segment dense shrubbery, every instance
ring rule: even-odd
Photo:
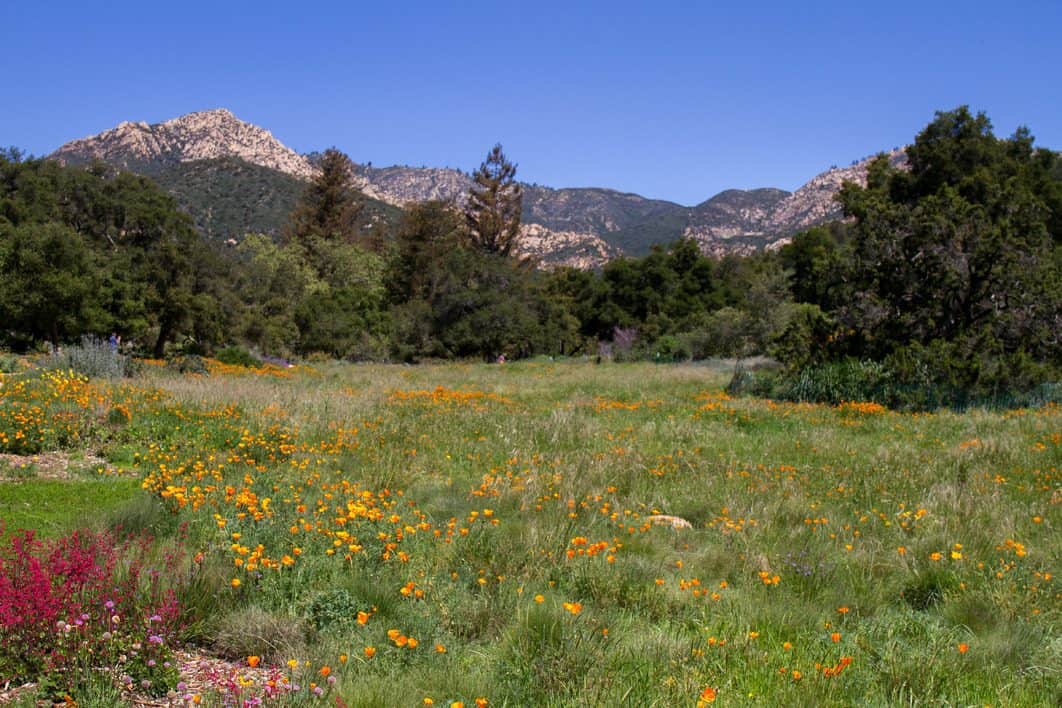
[[[148,179],[125,173],[113,174],[99,165],[86,170],[66,168],[47,160],[22,160],[17,151],[0,152],[0,322],[4,322],[0,335],[11,345],[23,348],[45,339],[55,345],[75,341],[85,334],[103,335],[113,331],[141,342],[142,347],[160,356],[167,343],[204,316],[211,291],[209,283],[196,281],[207,269],[207,249],[197,246],[198,237],[189,220],[176,210],[173,200]]]
[[[262,366],[262,362],[244,348],[236,345],[232,345],[216,351],[215,358],[219,361],[226,364],[246,367],[249,368],[258,368]]]
[[[851,225],[800,234],[781,254],[794,276],[793,294],[814,308],[791,322],[774,351],[791,368],[769,387],[776,395],[804,400],[831,400],[852,394],[902,407],[926,408],[1039,399],[1047,383],[1059,380],[1062,369],[1062,259],[1062,184],[1058,154],[1034,147],[1029,132],[1021,128],[1010,139],[996,139],[987,118],[962,109],[939,114],[907,150],[908,169],[893,167],[883,155],[871,165],[866,188],[848,183],[839,195]]]
[[[934,375],[909,376],[910,372],[902,370],[892,361],[844,359],[787,370],[780,369],[752,372],[738,366],[727,389],[733,395],[746,394],[791,401],[837,404],[853,401],[874,401],[898,410],[920,411],[947,408],[964,410],[974,405],[993,408],[1035,406],[1051,403],[1062,403],[1062,384],[1049,381],[1038,382],[1028,381],[1022,385],[992,390],[971,389],[956,383],[943,382]]]

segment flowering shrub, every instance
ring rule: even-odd
[[[120,354],[117,345],[113,345],[108,341],[92,335],[82,336],[80,344],[69,345],[49,356],[43,363],[43,368],[62,372],[73,371],[87,378],[107,378],[118,379],[130,376],[133,372],[130,357]]]
[[[47,691],[59,696],[76,694],[96,669],[106,669],[130,688],[152,695],[162,695],[173,688],[179,678],[171,650],[179,625],[179,609],[173,588],[165,588],[161,578],[174,575],[177,555],[169,556],[163,569],[147,567],[148,539],[120,542],[110,535],[79,531],[47,543],[36,539],[32,530],[13,535],[0,551],[0,680],[38,680]]]

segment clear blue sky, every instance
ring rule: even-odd
[[[0,75],[5,77],[0,108],[0,143],[44,155],[68,140],[97,133],[125,120],[161,121],[190,111],[226,106],[241,118],[269,129],[283,142],[302,153],[335,145],[359,162],[475,168],[494,142],[502,142],[523,180],[554,186],[605,186],[693,205],[725,188],[796,187],[823,169],[905,143],[940,110],[965,104],[988,113],[999,135],[1010,135],[1018,125],[1028,125],[1041,145],[1062,149],[1062,0],[1043,2],[730,2],[410,2],[321,4],[310,2],[38,2],[11,0],[0,5]]]

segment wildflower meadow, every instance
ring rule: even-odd
[[[2,377],[0,396],[0,684],[13,706],[44,700],[88,704],[350,706],[1059,705],[1062,701],[1062,592],[1059,588],[1062,414],[1058,407],[902,414],[859,401],[830,406],[729,397],[726,366],[532,360],[506,364],[243,366],[207,361],[205,371],[186,373],[148,360],[133,379],[95,378],[28,365]]]

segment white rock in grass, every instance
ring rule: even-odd
[[[669,525],[673,528],[678,529],[692,528],[692,524],[686,520],[680,517],[668,515],[651,515],[645,518],[654,525]]]

